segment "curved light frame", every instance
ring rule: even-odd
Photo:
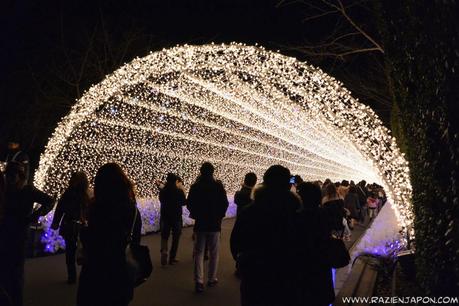
[[[146,199],[155,198],[157,192],[153,183],[154,179],[161,179],[167,171],[178,172],[188,186],[195,177],[200,163],[207,159],[217,165],[217,173],[231,194],[237,189],[245,173],[254,170],[260,177],[270,164],[281,164],[308,180],[362,180],[382,184],[386,189],[401,226],[410,229],[412,223],[411,192],[408,165],[395,140],[370,108],[358,102],[341,83],[317,68],[289,57],[254,46],[232,44],[193,46],[184,45],[152,53],[123,66],[89,89],[58,124],[43,153],[35,177],[35,186],[57,196],[62,192],[72,171],[83,170],[92,178],[99,166],[108,161],[120,162],[136,184],[139,197]]]

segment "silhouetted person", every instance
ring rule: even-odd
[[[239,216],[242,211],[252,202],[252,191],[257,181],[257,177],[255,173],[251,172],[246,174],[244,178],[244,182],[240,190],[236,192],[234,198],[234,202],[237,206],[237,216]],[[239,270],[237,260],[236,262],[236,269],[235,273],[239,278]]]
[[[77,172],[72,174],[67,188],[62,195],[58,202],[55,212],[51,228],[55,230],[59,228],[59,233],[65,240],[65,250],[68,279],[68,283],[72,284],[76,282],[76,254],[78,237],[80,226],[85,223],[85,212],[87,211],[89,203],[89,196],[88,192],[89,184],[87,176],[84,172]]]
[[[1,232],[3,230],[2,223],[4,215],[5,201],[6,184],[5,183],[4,174],[1,170],[0,173],[0,230]],[[3,287],[3,280],[0,276],[0,305],[4,305],[6,306],[11,305],[11,301],[9,297],[6,293],[4,288]],[[0,247],[3,247],[2,233],[0,232]],[[3,254],[1,250],[0,251],[0,260],[3,259]],[[0,268],[3,268],[2,264],[0,262]]]
[[[303,203],[303,209],[299,214],[299,235],[300,255],[302,259],[298,261],[298,284],[300,284],[298,294],[298,305],[306,305],[323,306],[331,304],[335,297],[332,276],[332,268],[325,259],[324,254],[326,254],[327,243],[331,234],[331,228],[327,227],[326,217],[321,206],[321,190],[319,186],[309,182],[298,184],[297,191]]]
[[[5,206],[5,199],[6,185],[5,180],[4,173],[0,171],[0,224],[1,224],[3,219]]]
[[[204,289],[204,259],[205,247],[207,243],[209,251],[208,279],[207,284],[210,288],[218,283],[217,274],[221,226],[222,219],[224,218],[228,205],[228,199],[223,185],[220,181],[213,179],[214,167],[211,163],[205,162],[200,169],[200,175],[191,187],[188,195],[187,204],[190,215],[195,221],[194,230],[195,234],[194,251],[194,272],[195,288],[196,292],[202,292]]]
[[[370,220],[370,221],[374,219],[372,218],[375,218],[377,214],[379,205],[379,200],[378,200],[376,195],[372,192],[371,192],[367,199],[367,204]]]
[[[29,181],[29,174],[30,170],[29,159],[28,155],[22,150],[21,149],[20,144],[16,141],[10,141],[8,144],[8,150],[7,155],[5,160],[6,164],[6,165],[10,162],[20,162],[24,167],[26,185]]]
[[[88,227],[81,230],[80,235],[83,245],[85,257],[80,276],[77,297],[77,306],[115,306],[128,305],[133,298],[134,286],[130,280],[127,267],[125,254],[132,226],[134,221],[134,230],[131,244],[140,244],[141,226],[141,217],[136,207],[136,201],[132,184],[118,164],[108,163],[101,167],[97,172],[94,183],[94,202],[90,205],[88,217]]]
[[[24,266],[25,258],[25,245],[29,226],[31,222],[36,222],[39,216],[46,215],[53,207],[54,202],[52,198],[41,191],[30,185],[26,185],[26,171],[25,166],[18,162],[8,162],[6,169],[6,185],[4,199],[3,217],[0,226],[0,285],[12,301],[13,306],[23,305]],[[41,206],[36,210],[34,210],[34,203],[38,203]]]
[[[325,191],[327,186],[330,184],[332,184],[331,180],[329,178],[325,179],[325,180],[321,187],[322,197],[325,195]]]
[[[344,206],[350,213],[351,222],[351,226],[354,227],[355,222],[359,220],[360,216],[360,206],[359,199],[356,187],[351,185],[349,188],[349,190],[344,199]]]
[[[367,207],[367,200],[368,196],[366,188],[366,181],[362,180],[356,185],[358,197],[359,197],[360,215],[360,222],[365,225],[365,221],[368,214]]]
[[[239,215],[244,208],[248,206],[251,202],[252,201],[251,196],[252,190],[255,185],[257,181],[257,177],[255,173],[251,172],[245,175],[244,182],[240,190],[236,192],[234,198],[234,202],[237,206],[237,215]]]
[[[290,191],[290,171],[282,166],[276,165],[270,167],[263,176],[263,184],[254,191],[254,201],[240,215],[237,219],[231,237],[231,251],[233,256],[239,263],[241,282],[240,289],[242,306],[294,305],[298,286],[296,275],[298,255],[296,217],[296,212],[300,207],[300,202],[298,197]]]
[[[182,208],[186,203],[186,199],[181,180],[173,173],[168,173],[165,186],[159,191],[159,199],[161,204],[160,213],[161,243],[161,264],[165,266],[168,262],[172,265],[178,262],[176,258],[183,222],[182,217]],[[172,233],[172,242],[169,254],[169,260],[168,257],[168,241],[171,231]]]
[[[344,204],[344,200],[340,198],[337,192],[337,189],[333,183],[329,183],[325,189],[325,194],[322,200],[322,205],[325,212],[327,216],[328,224],[330,228],[338,232],[343,231],[344,227],[343,221],[345,217]]]

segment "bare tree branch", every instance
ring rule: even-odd
[[[384,51],[380,44],[379,44],[367,33],[353,21],[353,19],[347,14],[346,10],[341,1],[342,0],[337,0],[339,4],[339,9],[343,15],[351,24],[351,25],[365,37],[374,45],[376,49],[382,53],[384,53]],[[321,0],[324,1],[326,0]]]
[[[332,10],[334,11],[327,11],[323,13],[312,16],[307,17],[303,19],[303,22],[305,22],[320,18],[331,14],[337,13],[340,11],[336,10]]]
[[[381,51],[380,49],[375,47],[376,48],[372,48],[356,49],[348,52],[344,52],[337,55],[340,57],[342,57],[353,54],[366,52],[377,51]]]
[[[320,66],[327,72],[341,80],[358,97],[365,101],[389,122],[389,118],[392,104],[392,97],[390,91],[389,80],[384,67],[384,50],[382,46],[373,35],[371,28],[372,20],[368,20],[362,10],[371,10],[371,5],[361,5],[370,2],[367,0],[312,0],[295,2],[281,1],[281,5],[294,4],[300,6],[304,6],[306,15],[302,21],[307,22],[313,22],[323,27],[325,25],[324,33],[318,41],[309,41],[293,46],[280,46],[281,48],[303,54],[313,63]]]

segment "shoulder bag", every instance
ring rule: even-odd
[[[151,274],[153,270],[152,262],[150,256],[149,248],[143,245],[132,243],[132,238],[136,219],[138,212],[136,207],[133,221],[128,239],[128,243],[125,251],[128,274],[131,284],[136,287],[145,282]]]
[[[342,239],[338,238],[331,236],[328,242],[328,246],[326,252],[330,266],[335,269],[344,267],[348,265],[350,261],[350,256],[348,251]],[[342,234],[341,237],[342,238]]]

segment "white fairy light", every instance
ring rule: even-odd
[[[230,194],[238,188],[245,172],[255,171],[260,177],[270,164],[281,164],[308,180],[341,179],[374,181],[384,186],[395,209],[400,225],[410,229],[413,219],[408,164],[396,145],[395,140],[370,108],[358,102],[342,84],[320,70],[303,62],[260,48],[233,43],[228,45],[181,46],[156,52],[125,65],[88,90],[58,125],[41,157],[39,167],[35,175],[36,186],[58,197],[66,187],[71,171],[85,171],[92,179],[98,167],[107,162],[114,161],[122,165],[133,180],[140,198],[153,199],[158,195],[153,180],[163,178],[166,172],[177,172],[189,186],[197,174],[199,165],[206,159],[215,163],[218,175],[223,181]]]

